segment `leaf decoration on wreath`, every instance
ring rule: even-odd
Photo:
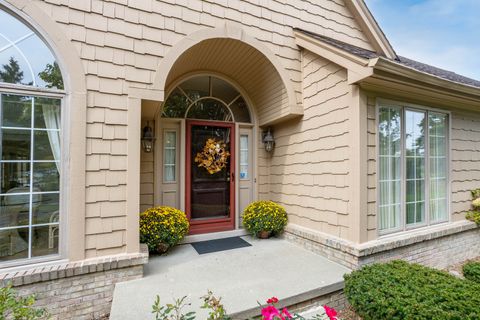
[[[194,160],[196,164],[197,162],[199,167],[203,167],[211,174],[219,172],[226,167],[230,154],[227,150],[227,146],[223,140],[217,140],[214,138],[208,138],[202,151],[203,152],[198,152]]]

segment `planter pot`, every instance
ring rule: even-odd
[[[261,239],[268,239],[271,235],[271,231],[267,231],[263,230],[259,232],[258,231],[257,237]]]
[[[169,245],[164,243],[160,243],[157,247],[156,249],[157,253],[162,254],[167,252],[169,248]]]

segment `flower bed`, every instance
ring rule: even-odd
[[[180,299],[175,299],[173,304],[162,305],[160,302],[160,297],[157,295],[154,303],[152,307],[152,312],[154,315],[156,320],[197,320],[196,313],[197,312],[185,310],[190,304],[186,302],[186,296]],[[278,298],[273,297],[267,300],[267,305],[263,306],[259,304],[261,308],[261,320],[308,320],[297,314],[290,313],[287,308],[277,308]],[[201,308],[208,311],[208,316],[207,320],[233,320],[228,314],[221,302],[221,298],[215,297],[211,291],[208,291],[207,295],[201,297],[203,304]],[[318,314],[311,320],[340,320],[337,316],[336,310],[325,305],[321,309]]]

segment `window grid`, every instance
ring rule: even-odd
[[[379,177],[380,183],[380,192],[387,196],[381,203],[385,203],[380,207],[380,226],[384,228],[391,228],[400,218],[400,209],[399,196],[401,180],[398,178],[400,167],[398,167],[400,155],[396,151],[393,146],[394,145],[391,134],[386,135],[386,150],[380,149],[380,158],[382,163],[386,163],[386,170],[382,170]],[[389,121],[387,125],[384,129],[384,131],[390,133],[394,131],[396,127]],[[392,110],[387,110],[388,119],[391,119]],[[393,167],[395,163],[395,171]],[[394,187],[396,191],[394,195]]]
[[[240,179],[243,180],[247,180],[249,177],[249,172],[248,174],[249,166],[248,162],[249,158],[248,137],[248,135],[242,134],[244,135],[240,135]]]
[[[381,141],[380,133],[377,141],[379,144],[379,164],[378,168],[379,176],[378,180],[379,186],[377,206],[379,213],[379,232],[381,235],[390,233],[448,221],[449,214],[448,203],[449,199],[448,174],[448,138],[449,118],[448,114],[436,111],[426,110],[419,109],[419,110],[396,106],[380,105],[378,109],[377,117],[378,121],[377,129],[380,131],[382,109],[389,109],[389,118],[392,110],[401,109],[402,124],[401,129],[402,133],[401,150],[402,165],[400,170],[402,183],[401,192],[401,203],[392,201],[391,183],[400,181],[397,179],[382,179],[382,171],[391,172],[391,161],[386,162],[388,168],[382,168],[382,159],[395,158],[395,156],[382,154]],[[419,157],[414,155],[414,158],[424,159],[424,173],[423,178],[413,178],[407,179],[406,155],[403,151],[407,149],[406,139],[403,133],[406,129],[405,119],[407,110],[413,110],[425,114],[424,137],[424,155]],[[424,223],[407,224],[406,209],[408,203],[424,203]],[[406,195],[407,181],[424,181],[424,195],[423,200],[407,202]],[[386,218],[387,222],[392,221],[392,209],[397,205],[401,206],[401,219],[399,225],[389,228],[382,228],[386,223],[382,223],[382,209],[388,208],[388,213]],[[443,118],[442,122],[444,134],[432,134],[430,121],[432,116],[439,116]],[[445,154],[439,156],[432,153],[430,149],[431,140],[436,138],[443,139],[441,147]],[[387,197],[382,200],[381,183],[389,183]],[[431,191],[432,186],[439,183],[443,183],[443,193]],[[433,203],[441,203],[442,207],[443,213],[439,211],[439,207]],[[440,162],[436,159],[443,160],[443,167],[440,168]],[[391,150],[391,145],[389,142],[387,150]],[[436,173],[438,177],[431,173]]]
[[[0,226],[0,231],[28,229],[28,248],[27,256],[14,260],[28,260],[33,258],[33,234],[34,228],[41,227],[59,227],[59,221],[50,222],[34,223],[33,213],[34,201],[34,197],[40,195],[60,195],[60,191],[35,191],[34,182],[34,165],[38,163],[52,163],[59,164],[59,161],[51,160],[36,160],[35,144],[36,140],[35,133],[40,131],[45,132],[61,132],[61,129],[36,128],[35,117],[36,108],[41,108],[41,104],[37,105],[35,96],[25,95],[21,95],[6,93],[0,93],[0,112],[4,106],[3,96],[5,95],[29,98],[29,104],[31,108],[30,112],[30,123],[28,127],[2,126],[4,118],[0,116],[0,164],[17,163],[24,163],[30,165],[27,171],[29,175],[28,180],[28,188],[29,192],[14,192],[10,193],[0,192],[0,197],[28,196],[28,224],[20,224],[9,226]],[[29,159],[15,160],[3,160],[3,134],[4,130],[8,130],[29,131],[30,146],[29,151]]]
[[[163,173],[163,181],[168,183],[172,183],[176,182],[176,163],[177,159],[176,155],[177,145],[177,132],[174,130],[164,130],[164,150]]]
[[[431,178],[429,187],[430,187],[429,195],[430,197],[429,204],[430,208],[429,212],[432,222],[442,221],[447,215],[448,200],[445,194],[447,190],[447,157],[446,155],[447,151],[446,144],[447,140],[446,129],[446,117],[444,114],[432,113],[428,121],[429,144],[430,158],[429,166],[431,166],[430,171]]]

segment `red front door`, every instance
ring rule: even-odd
[[[186,212],[190,222],[190,233],[195,234],[230,230],[234,229],[235,217],[235,184],[234,173],[235,145],[234,124],[230,123],[206,121],[187,121],[186,150]]]

